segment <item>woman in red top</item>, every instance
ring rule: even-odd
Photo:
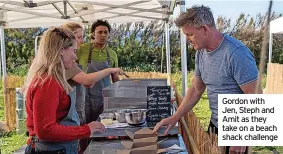
[[[74,35],[70,30],[63,28],[51,28],[45,32],[41,40],[38,52],[29,70],[24,87],[24,93],[26,98],[27,126],[30,137],[28,140],[28,146],[25,153],[30,153],[35,152],[39,154],[42,153],[46,153],[77,154],[78,139],[86,138],[90,136],[91,133],[96,132],[101,132],[105,131],[105,127],[99,122],[92,122],[79,127],[79,119],[75,107],[75,94],[74,92],[66,80],[65,73],[65,69],[71,68],[76,58],[75,52],[77,48]]]
[[[83,125],[86,123],[85,110],[85,86],[89,87],[89,85],[92,85],[98,81],[111,74],[115,74],[122,75],[124,72],[119,68],[108,68],[100,71],[87,74],[86,73],[82,71],[82,65],[76,63],[74,67],[70,69],[66,69],[65,74],[66,79],[71,86],[75,87],[76,91],[76,109],[80,119],[80,124]],[[61,26],[70,30],[74,33],[78,49],[80,46],[83,42],[83,28],[80,24],[73,22],[68,22]],[[84,152],[88,145],[88,141],[87,139],[83,139],[79,141],[79,150],[79,154],[85,153]]]

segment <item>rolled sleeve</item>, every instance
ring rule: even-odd
[[[65,70],[66,80],[68,80],[72,78],[76,75],[80,73],[81,72],[83,71],[76,65],[77,66],[72,67],[74,68],[67,69]]]

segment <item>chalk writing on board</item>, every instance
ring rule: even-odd
[[[171,96],[171,91],[170,86],[155,86],[153,87],[147,87],[147,110],[148,108],[147,115],[147,121],[150,122],[158,122],[164,118],[171,116],[171,102],[170,104]]]

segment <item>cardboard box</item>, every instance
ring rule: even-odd
[[[157,144],[157,142],[138,142],[126,141],[122,141],[121,143],[125,148],[129,150],[132,149],[136,149],[141,147],[154,146],[158,147]]]
[[[138,143],[145,142],[156,143],[158,139],[158,137],[147,137],[147,138],[133,139],[133,142]]]
[[[143,128],[139,130],[134,133],[129,131],[125,130],[125,132],[130,138],[134,140],[134,139],[138,139],[152,137],[157,137],[157,134],[155,134],[152,132],[154,131],[148,128]]]
[[[158,146],[156,145],[149,145],[151,146],[147,146],[133,149],[121,150],[116,153],[118,154],[158,154],[166,151],[166,149],[158,149]]]
[[[157,141],[158,140],[158,136],[157,134],[153,134],[153,132],[151,129],[147,128],[142,128],[134,133],[126,130],[126,134],[133,140],[131,141],[122,141],[121,143],[125,148],[125,150],[121,150],[117,153],[120,154],[157,154],[163,152],[164,152],[165,149],[159,149]]]

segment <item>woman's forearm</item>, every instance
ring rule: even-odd
[[[78,74],[73,77],[72,76],[72,80],[80,84],[86,85],[90,85],[95,83],[108,75],[111,74],[111,69],[107,68],[109,69],[105,69],[97,72],[87,74],[83,72],[78,73]]]

